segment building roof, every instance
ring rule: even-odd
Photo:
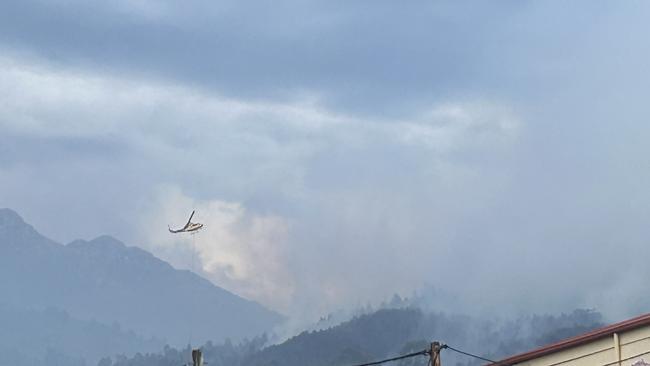
[[[581,335],[563,340],[534,350],[509,357],[490,365],[504,366],[516,364],[574,347],[582,345],[592,341],[611,336],[615,333],[619,333],[638,328],[643,326],[650,325],[650,313],[594,330]]]

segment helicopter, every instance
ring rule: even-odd
[[[175,230],[168,226],[169,232],[174,234],[179,233],[192,233],[196,232],[202,228],[203,228],[203,224],[199,223],[192,223],[191,221],[195,211],[192,211],[187,223],[186,223],[184,227]]]

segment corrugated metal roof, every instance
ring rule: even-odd
[[[585,344],[589,342],[613,335],[615,333],[619,333],[645,326],[650,324],[650,313],[594,330],[578,336],[570,338],[527,352],[509,357],[491,365],[505,366],[509,365],[513,365],[567,349]]]

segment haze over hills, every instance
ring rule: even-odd
[[[283,320],[282,316],[258,304],[235,295],[188,271],[175,270],[172,266],[140,248],[130,247],[109,236],[101,236],[90,241],[78,240],[66,245],[59,244],[41,235],[11,209],[0,209],[0,302],[9,308],[39,311],[49,308],[59,309],[82,321],[95,321],[105,324],[117,323],[124,329],[132,330],[142,336],[163,339],[173,345],[184,345],[191,335],[194,342],[219,341],[227,338],[240,339],[268,331]]]
[[[185,363],[190,350],[184,348],[191,333],[193,345],[204,343],[205,354],[213,365],[234,366],[302,365],[308,362],[315,365],[346,365],[416,350],[432,339],[441,339],[496,358],[586,331],[602,324],[600,313],[583,311],[557,316],[535,316],[502,323],[462,315],[426,312],[410,305],[406,308],[374,311],[330,328],[302,333],[276,345],[269,345],[267,335],[259,336],[281,322],[282,316],[224,290],[191,272],[178,270],[144,250],[130,247],[109,236],[101,236],[90,241],[78,240],[64,246],[44,237],[12,210],[0,208],[0,320],[4,326],[0,333],[0,364],[9,363],[24,366],[59,364],[72,366],[107,365],[130,366],[170,366]],[[447,359],[461,365],[476,365],[446,354]],[[421,365],[424,359],[400,364],[404,366]],[[166,339],[173,347],[163,347]]]
[[[139,352],[152,352],[160,350],[164,345],[162,340],[154,338],[146,339],[130,331],[126,331],[116,323],[109,325],[103,324],[96,321],[84,321],[71,317],[67,312],[55,309],[35,310],[19,309],[0,304],[0,365],[30,366],[53,365],[75,366],[80,365],[93,365],[104,356],[120,354],[133,355]]]
[[[348,366],[427,349],[430,341],[435,340],[494,359],[498,359],[585,332],[603,325],[601,313],[590,310],[576,310],[566,314],[525,316],[507,321],[496,321],[463,315],[424,311],[414,307],[381,309],[357,316],[350,320],[334,326],[312,331],[305,331],[280,344],[264,347],[265,341],[263,337],[239,344],[227,342],[220,344],[209,343],[202,346],[206,361],[213,366]],[[176,366],[185,363],[190,349],[175,349],[166,347],[162,352],[126,357],[118,357],[113,360],[105,359],[101,366]],[[469,366],[480,366],[486,362],[445,350],[442,356],[444,365]],[[427,366],[427,357],[419,356],[395,362],[393,366]]]

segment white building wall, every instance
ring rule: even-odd
[[[520,366],[650,366],[650,326],[645,326],[618,334],[614,334],[585,344],[562,350],[537,358],[526,361],[513,365]]]

